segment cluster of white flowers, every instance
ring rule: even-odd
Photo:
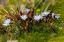
[[[47,16],[50,12],[42,12],[41,15],[38,15],[34,16],[34,20],[42,20],[43,18],[43,16]]]
[[[6,19],[3,24],[3,26],[8,26],[11,21],[10,19]]]
[[[43,19],[43,16],[47,16],[50,12],[42,12],[41,15],[34,15],[34,20],[38,20],[36,21],[41,20]],[[11,21],[10,19],[6,19],[3,24],[3,26],[8,26]],[[60,19],[58,18],[60,18],[60,14],[56,14],[52,13],[52,18]],[[24,15],[20,16],[21,19],[26,20],[28,18],[27,15]],[[28,10],[27,8],[26,12],[30,11]]]
[[[43,18],[43,16],[45,16],[49,15],[50,12],[42,12],[41,15],[34,15],[34,20],[42,20]],[[59,19],[60,17],[60,15],[58,14],[52,13],[52,18],[54,18]],[[24,15],[20,16],[21,19],[26,20],[28,18],[27,15]],[[30,12],[29,11],[29,9],[26,9],[26,13]]]
[[[52,18],[60,19],[58,18],[60,18],[60,14],[58,14],[52,13]],[[49,15],[50,12],[42,12],[41,14],[42,16],[46,16]],[[54,16],[55,16],[55,17],[54,18]]]
[[[24,15],[20,16],[21,19],[26,20],[28,18],[27,15]]]

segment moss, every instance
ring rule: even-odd
[[[64,36],[59,36],[61,37],[53,37],[49,40],[47,41],[50,42],[64,42]]]

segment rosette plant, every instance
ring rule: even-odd
[[[52,3],[52,0],[38,0],[36,1],[36,0],[8,0],[7,3],[4,5],[4,7],[1,7],[0,11],[1,11],[1,14],[5,15],[6,19],[3,23],[3,26],[5,29],[6,32],[5,34],[6,34],[12,38],[14,38],[14,37],[16,38],[26,31],[26,33],[30,32],[31,30],[34,30],[35,31],[34,28],[36,28],[36,31],[37,31],[37,29],[39,29],[39,28],[42,29],[44,26],[39,24],[44,24],[48,26],[50,29],[49,29],[50,31],[49,32],[52,33],[52,26],[54,22],[54,18],[57,18],[58,19],[60,17],[60,15],[56,15],[53,13],[53,9],[54,9],[54,3]],[[51,8],[50,6],[52,6]],[[10,31],[8,32],[8,31]],[[51,3],[52,3],[52,4]],[[50,7],[50,8],[49,7]],[[4,26],[5,25],[5,26]]]

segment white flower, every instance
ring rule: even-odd
[[[27,15],[23,15],[19,17],[22,18],[20,19],[26,20],[27,17],[28,19]]]
[[[59,19],[60,18],[60,14],[58,14],[54,16],[56,17],[54,18]]]
[[[26,9],[25,12],[27,13],[31,10],[28,9]]]
[[[52,17],[53,19],[55,15],[56,14],[52,13]]]
[[[47,16],[50,12],[42,12],[41,15],[43,16]]]
[[[8,26],[8,24],[3,24],[3,26]]]
[[[3,26],[8,26],[11,21],[10,19],[6,19],[3,24]]]
[[[40,15],[36,15],[35,17],[34,15],[34,20],[38,20],[42,19],[42,16]]]

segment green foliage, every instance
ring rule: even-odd
[[[0,15],[0,24],[4,24],[3,23],[5,19],[6,18],[2,15]]]
[[[2,34],[0,32],[0,42],[6,42],[6,40]]]
[[[44,0],[44,3],[43,0],[36,0],[38,1],[35,0],[34,3],[34,8],[36,12],[37,11],[37,12],[35,13],[40,14],[41,12],[45,12],[48,11],[48,10],[51,4],[53,7],[52,8],[54,7],[55,3],[54,1],[54,5],[52,4],[52,0]],[[40,9],[40,11],[39,11],[36,10],[38,9]],[[49,11],[50,11],[50,10],[49,9]]]
[[[47,41],[50,42],[64,42],[63,38],[64,40],[64,36],[60,36],[58,37],[53,37],[49,40]]]
[[[35,32],[29,33],[29,35],[25,34],[27,33],[22,34],[20,38],[19,37],[19,42],[46,42],[46,41],[48,38],[49,34],[45,33],[40,33],[36,32],[34,33]],[[46,36],[45,37],[45,35],[46,35]]]
[[[47,42],[48,41],[48,42],[52,42],[52,41],[58,42],[58,41],[61,42],[62,41],[63,42],[64,40],[63,40],[64,39],[64,36],[58,37],[58,36],[60,36],[60,35],[64,35],[64,14],[63,14],[64,12],[63,12],[64,11],[64,1],[63,0],[60,1],[60,0],[56,0],[57,3],[56,3],[56,5],[54,6],[54,9],[53,9],[55,13],[58,13],[61,14],[61,17],[60,20],[55,20],[54,24],[53,24],[52,29],[53,29],[53,33],[50,35],[50,31],[49,31],[49,24],[43,22],[43,23],[41,22],[41,23],[36,23],[34,22],[34,24],[29,24],[29,26],[30,28],[29,28],[29,33],[27,34],[24,32],[25,31],[24,28],[21,26],[21,20],[17,20],[16,24],[15,22],[10,23],[10,25],[8,27],[4,27],[5,30],[8,31],[8,33],[10,33],[9,30],[11,30],[12,31],[11,34],[14,35],[12,36],[12,39],[17,39],[17,37],[19,37],[19,39],[18,38],[19,42]],[[0,9],[1,10],[2,14],[5,14],[5,13],[10,12],[11,14],[8,15],[10,15],[16,19],[15,15],[16,15],[16,13],[18,13],[16,9],[17,7],[16,7],[18,5],[20,6],[21,4],[19,3],[17,4],[18,0],[12,0],[10,1],[10,0],[8,1],[8,3],[6,3],[5,7],[4,7]],[[35,5],[34,6],[35,7],[35,11],[38,10],[36,13],[38,12],[39,14],[41,11],[47,11],[50,5],[51,5],[49,1],[48,2],[42,3],[42,0],[38,0],[36,1],[36,0],[34,2]],[[0,15],[0,24],[2,24],[5,19],[5,17],[3,15]],[[0,37],[1,40],[3,38],[3,36]],[[52,8],[51,6],[50,8]],[[21,36],[19,37],[19,35]],[[8,36],[11,37],[11,36]],[[40,2],[41,1],[41,3]],[[39,5],[37,6],[37,5]],[[13,8],[11,9],[11,8]],[[38,4],[39,3],[39,4]],[[20,5],[19,4],[20,4]],[[10,6],[11,5],[11,6]],[[12,10],[13,9],[13,10]],[[39,12],[38,11],[39,11]],[[23,25],[23,24],[22,24]],[[40,24],[40,25],[39,24]],[[57,37],[56,37],[57,36]],[[56,38],[55,37],[56,37]]]

